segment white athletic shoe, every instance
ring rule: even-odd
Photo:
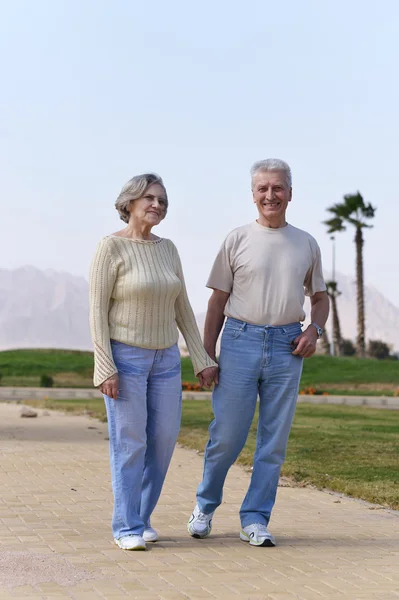
[[[138,550],[142,551],[146,550],[146,544],[142,536],[136,535],[128,535],[114,540],[119,547],[124,550],[134,551]]]
[[[201,511],[198,505],[196,505],[192,514],[188,522],[187,527],[188,531],[192,537],[201,539],[207,537],[211,533],[212,525],[213,512],[209,514],[206,514]]]
[[[268,547],[274,547],[276,543],[275,539],[271,533],[269,532],[264,524],[255,523],[245,527],[246,528],[241,529],[240,535],[240,539],[244,541],[249,542],[250,545]]]
[[[159,536],[156,530],[151,527],[147,527],[144,531],[143,536],[144,541],[147,542],[156,542],[159,538]]]

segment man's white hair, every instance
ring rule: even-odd
[[[291,170],[288,164],[284,161],[280,159],[270,158],[269,159],[258,161],[254,163],[250,170],[251,176],[251,182],[253,182],[254,176],[260,172],[275,171],[279,171],[284,173],[285,180],[288,187],[291,188],[292,186],[292,177]]]

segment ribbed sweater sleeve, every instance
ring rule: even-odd
[[[105,238],[99,243],[91,265],[89,282],[90,292],[90,326],[94,349],[94,360],[95,364],[94,373],[94,385],[98,386],[118,371],[113,360],[110,342],[109,322],[108,317],[111,296],[117,275],[117,268],[112,258],[109,238]]]
[[[196,375],[207,367],[217,366],[217,364],[209,357],[204,348],[192,308],[188,298],[181,261],[176,247],[173,245],[176,273],[180,280],[182,285],[181,290],[175,302],[176,322],[185,340],[192,361],[195,374]]]

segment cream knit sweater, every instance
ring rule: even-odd
[[[178,340],[178,327],[183,335],[193,363],[195,374],[208,367],[217,365],[207,354],[204,349],[192,309],[187,295],[181,263],[176,247],[170,240],[162,238],[154,241],[135,240],[112,235],[102,239],[97,248],[90,270],[90,325],[94,348],[95,367],[94,372],[94,383],[96,387],[118,371],[113,360],[110,342],[111,339],[130,345],[151,349],[163,349],[174,345]]]

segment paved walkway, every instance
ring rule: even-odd
[[[220,599],[277,600],[340,600],[399,600],[399,514],[311,489],[280,487],[271,529],[280,544],[275,548],[253,548],[238,539],[239,520],[236,514],[250,475],[244,469],[233,467],[226,483],[224,502],[215,516],[213,535],[205,540],[194,540],[187,535],[186,522],[193,505],[195,489],[202,473],[202,457],[192,451],[177,449],[153,523],[161,534],[161,539],[146,552],[124,552],[113,545],[109,529],[112,500],[110,488],[106,426],[86,417],[66,416],[53,413],[33,419],[20,419],[20,405],[0,403],[0,599],[34,598],[46,599],[71,598],[77,600],[132,598],[154,600]]]

